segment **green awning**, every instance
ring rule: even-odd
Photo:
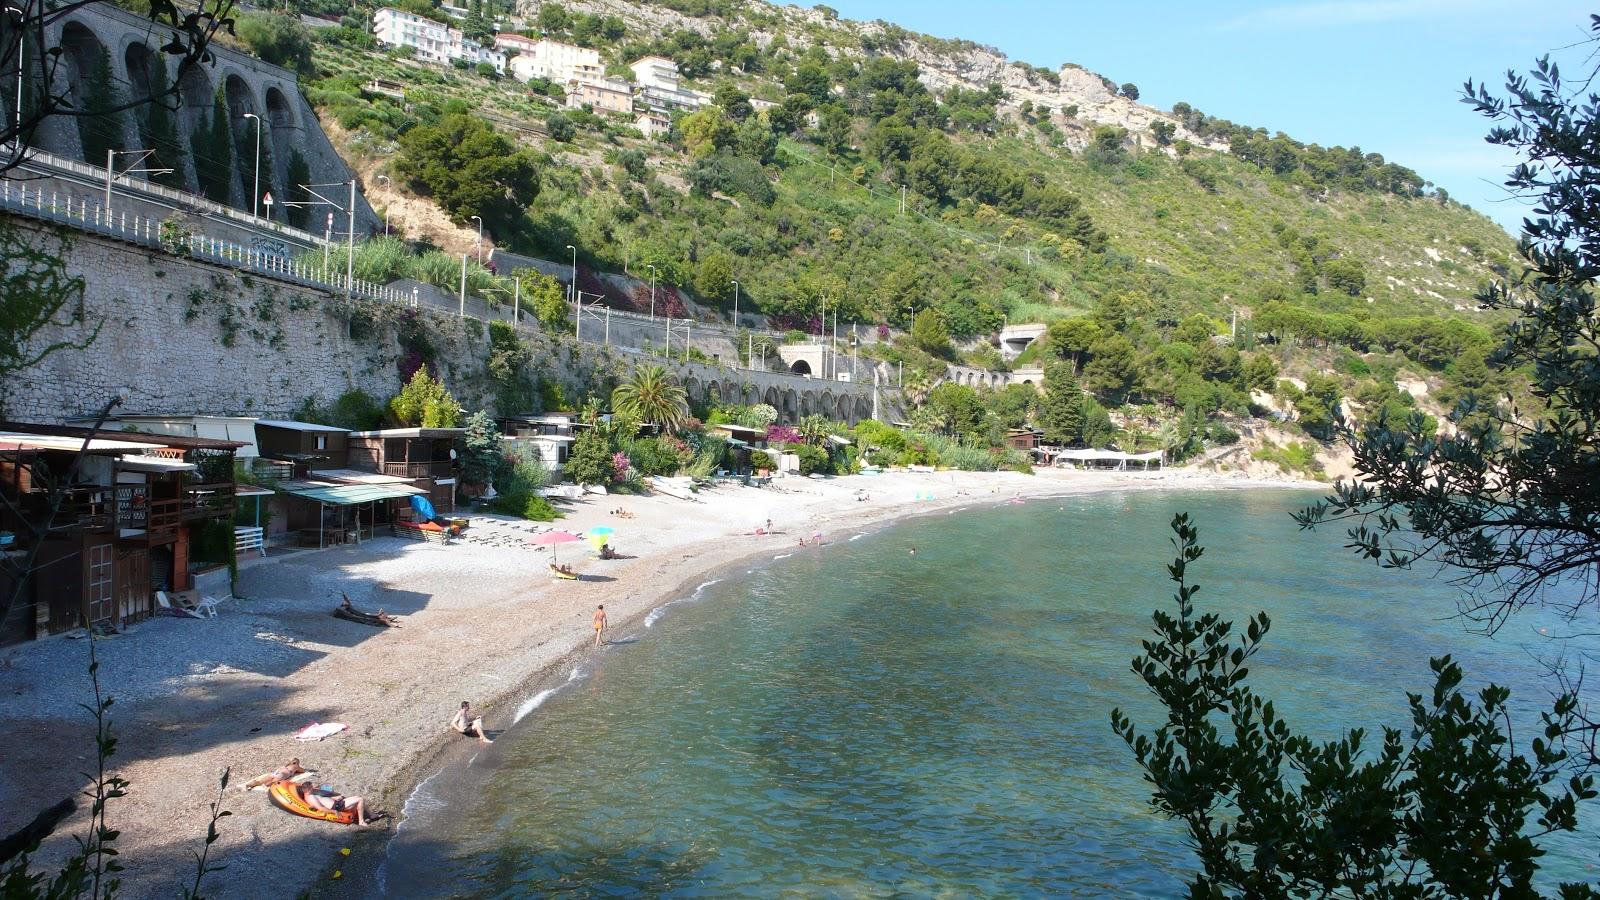
[[[405,484],[351,484],[337,485],[283,482],[277,486],[284,492],[319,502],[334,505],[352,505],[407,497],[415,495],[425,495],[427,491]]]

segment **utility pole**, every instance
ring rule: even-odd
[[[577,292],[576,277],[576,261],[577,251],[574,245],[566,245],[566,248],[572,252],[571,274],[571,280],[569,288],[569,296],[574,303],[575,309],[575,339],[578,333],[577,330],[577,320],[581,315],[581,307],[578,306],[579,300]]]
[[[656,266],[652,264],[647,266],[651,272],[650,315],[651,322],[654,318],[654,314],[656,297]]]
[[[735,288],[735,292],[733,312],[733,326],[737,330],[739,323],[738,307],[739,303],[740,282],[733,279],[732,284]]]
[[[252,217],[259,217],[260,181],[260,165],[261,119],[256,113],[245,113],[244,118],[255,120],[255,158],[252,203]]]
[[[465,301],[467,274],[467,260],[468,254],[463,253],[461,257],[460,283],[459,298],[458,317],[464,318],[465,314]]]
[[[514,328],[520,328],[520,278],[513,277],[514,285],[514,315],[513,322]]]
[[[347,212],[347,267],[346,296],[348,300],[353,294],[353,252],[354,220],[356,189],[356,180],[352,177],[349,183],[349,206]]]
[[[478,260],[482,265],[483,259],[483,221],[481,216],[474,215],[469,218],[478,222],[477,246],[476,247]]]

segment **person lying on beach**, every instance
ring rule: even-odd
[[[492,744],[485,731],[482,717],[474,714],[470,707],[469,701],[463,700],[460,707],[450,721],[450,728],[465,736],[475,737],[483,744]]]
[[[599,553],[600,558],[604,560],[611,560],[619,558],[617,552],[607,542],[601,546]]]
[[[549,566],[552,572],[566,575],[570,575],[574,574],[569,564],[562,564],[558,565],[554,563],[550,563]]]
[[[299,758],[293,758],[272,773],[259,776],[244,784],[243,789],[247,791],[259,786],[268,786],[280,782],[290,781],[296,776],[307,771],[301,767]]]
[[[302,797],[308,805],[337,813],[349,809],[355,812],[358,825],[364,827],[370,824],[366,816],[366,807],[362,797],[349,797],[335,793],[324,793],[307,790],[302,792]]]

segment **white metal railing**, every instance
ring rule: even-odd
[[[325,241],[324,237],[267,219],[249,214],[201,196],[146,181],[120,176],[115,185],[118,190],[131,193],[142,193],[171,200],[200,212],[229,219],[253,230],[268,232],[312,246],[321,246]],[[29,148],[25,161],[19,168],[49,175],[48,169],[55,169],[91,178],[98,184],[104,184],[108,175],[105,168],[62,157],[34,148]]]
[[[28,183],[0,179],[0,209],[18,214],[172,254],[226,266],[281,281],[333,292],[345,292],[347,281],[335,263],[314,264],[249,247],[228,240],[188,232],[150,216],[131,215],[126,211],[108,211],[100,204],[52,190],[30,189]],[[349,295],[416,307],[419,294],[355,278],[349,281]],[[487,318],[510,317],[511,310],[483,301]],[[782,370],[761,373],[811,381],[804,376]],[[647,317],[606,308],[609,314],[649,321]],[[615,347],[633,354],[650,353],[643,349]],[[676,321],[689,328],[690,322],[680,319]],[[656,317],[664,326],[667,319]],[[717,366],[737,371],[737,367]]]
[[[219,238],[177,230],[152,217],[105,210],[101,204],[43,189],[30,190],[27,182],[0,181],[0,208],[20,214],[170,253],[238,268],[279,280],[337,292],[346,292],[347,278],[330,267],[314,265]],[[354,278],[348,282],[349,294],[363,298],[412,304],[414,294]]]

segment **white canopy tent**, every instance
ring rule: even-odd
[[[1077,468],[1109,468],[1119,470],[1129,469],[1131,462],[1143,469],[1160,468],[1164,465],[1164,452],[1159,450],[1140,453],[1129,453],[1121,451],[1092,449],[1062,449],[1048,451],[1055,466],[1071,466]]]

